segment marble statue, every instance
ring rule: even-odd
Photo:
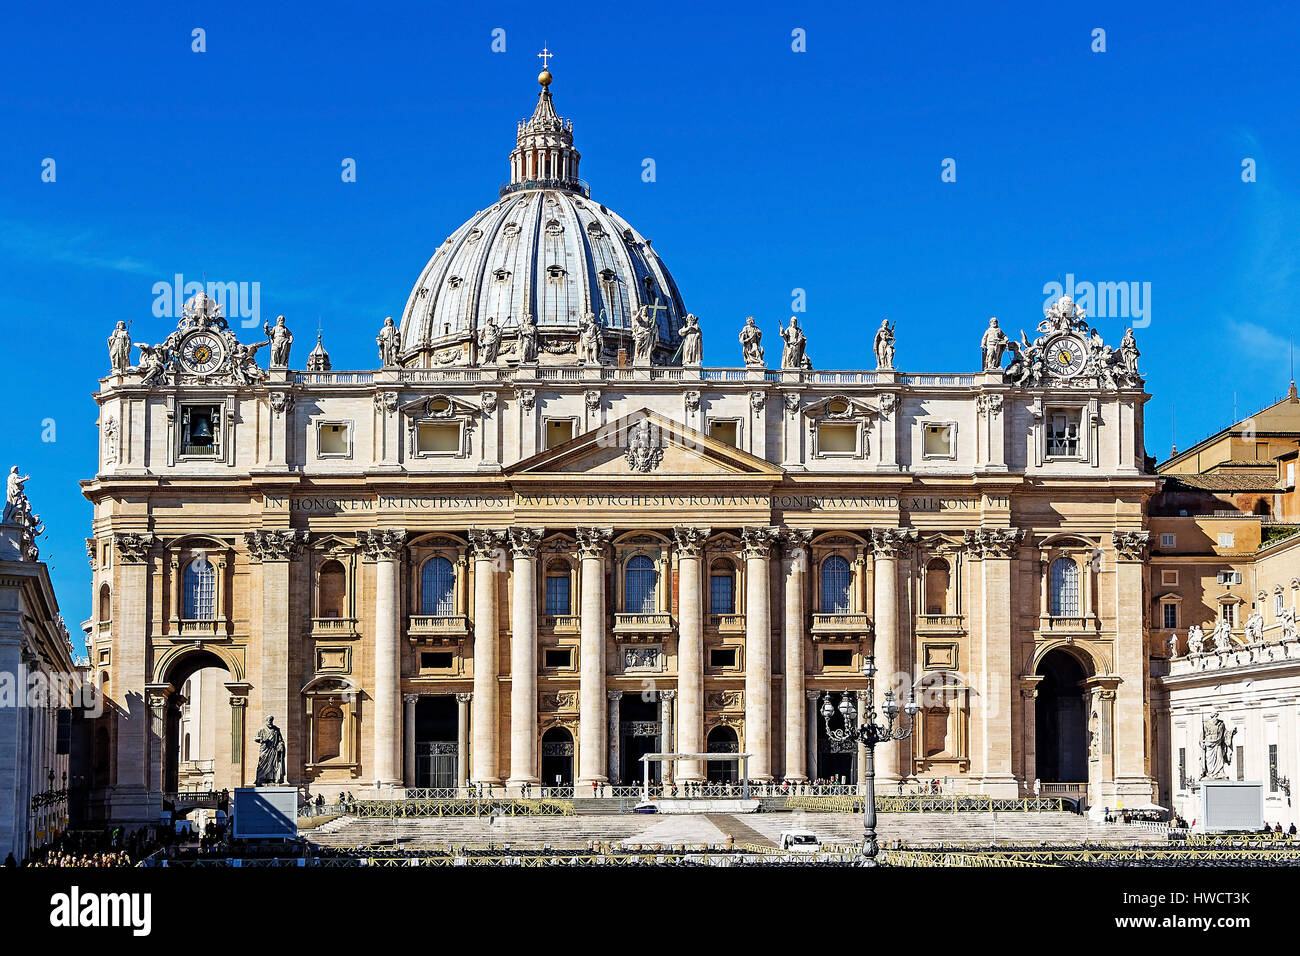
[[[1131,381],[1135,379],[1137,380],[1134,384],[1140,383],[1140,376],[1138,370],[1138,360],[1140,353],[1137,347],[1132,328],[1127,328],[1121,342],[1119,353],[1122,364]]]
[[[290,351],[293,340],[293,336],[285,323],[285,316],[278,315],[274,326],[264,322],[264,332],[268,337],[271,345],[270,362],[270,368],[288,368]]]
[[[632,332],[634,351],[634,365],[647,365],[651,364],[656,334],[656,325],[651,307],[647,305],[643,305],[634,313],[632,325]]]
[[[285,743],[280,729],[274,725],[273,717],[268,716],[263,727],[255,735],[254,740],[259,746],[259,752],[254,786],[259,786],[284,784],[286,775]]]
[[[1215,651],[1226,651],[1230,649],[1231,645],[1231,626],[1225,617],[1220,617],[1216,623],[1212,633],[1212,637],[1213,647]]]
[[[118,321],[114,330],[108,340],[111,368],[114,373],[124,373],[129,370],[130,360],[131,339],[125,321]]]
[[[1188,629],[1187,639],[1188,651],[1188,655],[1198,655],[1204,652],[1204,636],[1203,629],[1198,625],[1191,625]]]
[[[537,362],[538,354],[538,336],[536,323],[531,313],[525,312],[519,320],[518,345],[518,357],[521,364]]]
[[[139,369],[141,373],[141,384],[146,386],[151,385],[162,379],[166,371],[165,354],[166,349],[163,345],[153,346],[137,344],[136,348],[141,352],[141,359]]]
[[[1176,632],[1171,632],[1168,643],[1169,655],[1171,659],[1175,658],[1179,656],[1179,640]]]
[[[762,334],[761,329],[757,326],[753,317],[747,317],[740,333],[739,340],[742,347],[742,352],[745,365],[749,367],[763,367],[765,363],[765,352],[761,344]]]
[[[802,369],[805,364],[806,336],[799,327],[797,317],[791,316],[789,325],[785,327],[779,326],[779,333],[785,344],[783,349],[781,366],[783,370],[795,370]]]
[[[580,361],[592,364],[599,364],[601,353],[603,349],[603,332],[593,312],[587,312],[584,316],[583,324],[580,331],[578,343],[578,350]]]
[[[494,317],[489,316],[485,325],[479,328],[477,336],[477,343],[480,350],[479,364],[492,365],[497,363],[501,340],[501,329],[496,325]]]
[[[997,371],[1001,369],[1003,355],[1007,348],[1009,341],[1006,335],[1000,328],[996,317],[991,317],[989,321],[989,325],[981,340],[981,347],[983,363],[982,367],[984,371]]]
[[[1251,613],[1244,622],[1244,630],[1245,638],[1247,643],[1257,643],[1263,640],[1263,631],[1264,619],[1262,613],[1257,610]]]
[[[232,347],[231,354],[230,371],[231,377],[235,384],[244,385],[255,384],[265,379],[265,373],[257,363],[256,354],[260,349],[272,343],[264,342],[246,346],[241,343],[235,342]]]
[[[376,340],[378,346],[381,366],[385,368],[395,367],[399,364],[398,357],[400,345],[400,331],[394,323],[394,319],[390,316],[385,318],[382,328]]]
[[[1280,619],[1282,630],[1282,640],[1297,640],[1297,619],[1295,611],[1291,608],[1285,608],[1280,615]]]
[[[876,333],[874,341],[874,349],[877,361],[877,370],[890,370],[894,369],[895,341],[895,326],[885,319]]]
[[[1227,766],[1231,763],[1232,747],[1236,732],[1236,728],[1229,731],[1216,710],[1204,720],[1201,742],[1202,752],[1202,780],[1218,780],[1227,778]]]
[[[6,497],[2,520],[5,522],[20,521],[30,513],[30,504],[25,491],[25,483],[30,480],[30,476],[20,476],[17,465],[11,467],[6,482]]]
[[[682,338],[681,352],[682,364],[688,366],[699,366],[702,362],[702,331],[698,323],[698,317],[693,314],[688,314],[685,319],[685,325],[679,329],[679,334]]]

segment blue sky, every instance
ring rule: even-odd
[[[797,289],[805,289],[810,353],[818,367],[872,367],[868,331],[886,316],[898,323],[898,365],[910,371],[963,371],[977,367],[979,334],[992,314],[1013,331],[1036,325],[1051,280],[1151,283],[1150,325],[1137,333],[1152,399],[1147,407],[1148,451],[1166,456],[1175,408],[1180,447],[1230,422],[1285,392],[1296,307],[1300,75],[1293,60],[1300,15],[1285,4],[999,4],[990,12],[965,4],[609,3],[547,4],[132,4],[128,13],[92,3],[11,6],[0,39],[0,327],[10,345],[0,464],[20,463],[49,532],[42,546],[72,630],[90,612],[89,573],[82,548],[92,514],[76,483],[95,472],[95,387],[109,365],[104,342],[116,320],[131,320],[136,340],[160,341],[173,323],[153,316],[153,283],[172,279],[259,283],[263,317],[284,313],[297,333],[295,365],[303,361],[319,318],[336,368],[372,368],[378,323],[400,312],[422,265],[454,227],[496,199],[518,120],[532,112],[540,47],[550,45],[557,108],[571,119],[592,193],[651,237],[704,328],[707,364],[739,364],[738,328],[749,313],[773,336]],[[1119,340],[1124,318],[1096,320],[1107,339]],[[341,182],[343,158],[357,160],[357,182]],[[207,52],[191,52],[193,28],[205,29]],[[940,180],[944,159],[956,160],[956,182]],[[43,159],[55,159],[56,181],[41,182]],[[1243,159],[1255,160],[1257,182],[1242,182]],[[792,30],[806,30],[806,52],[792,51]],[[1094,28],[1105,29],[1106,52],[1092,52]],[[656,182],[642,181],[643,159],[655,159]],[[491,51],[495,28],[505,29],[506,52]]]

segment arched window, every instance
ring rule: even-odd
[[[452,564],[447,558],[435,556],[424,562],[421,571],[421,614],[436,616],[452,616],[455,612],[454,594],[455,578]]]
[[[650,557],[643,555],[636,555],[628,561],[625,569],[624,606],[626,613],[652,613],[656,610],[655,597],[657,574],[654,563]]]
[[[98,620],[102,623],[111,621],[111,595],[110,586],[106,583],[101,585],[99,593],[99,603]]]
[[[341,563],[336,560],[329,560],[321,567],[318,583],[318,598],[319,618],[341,618],[346,616],[346,573]]]
[[[932,559],[926,566],[925,585],[925,614],[930,615],[942,615],[948,613],[948,594],[950,583],[950,576],[949,567],[946,561],[940,558]]]
[[[716,615],[735,614],[735,570],[730,561],[719,559],[711,564],[709,584],[709,603],[710,613]]]
[[[545,581],[545,614],[550,617],[571,615],[571,569],[567,562],[557,559],[547,565]]]
[[[187,564],[183,573],[183,617],[187,620],[215,620],[215,600],[216,584],[215,569],[210,560],[201,556]]]
[[[848,561],[840,555],[832,555],[824,560],[821,566],[821,613],[845,614],[850,611],[851,570]]]
[[[1072,559],[1067,557],[1060,557],[1053,561],[1050,567],[1049,590],[1049,611],[1052,616],[1063,617],[1077,617],[1080,613],[1079,565]]]

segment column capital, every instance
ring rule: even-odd
[[[661,699],[670,702],[674,700],[677,694],[676,690],[664,690],[659,692]]]
[[[517,559],[530,559],[536,557],[542,539],[545,533],[545,529],[541,527],[511,527],[507,533],[508,541],[513,557]]]
[[[701,555],[705,542],[712,532],[710,527],[697,527],[682,525],[672,527],[673,536],[680,556],[685,557],[697,558]]]
[[[822,695],[822,691],[815,689],[805,689],[805,696],[808,701],[817,701]]]
[[[613,529],[606,527],[576,527],[575,532],[579,554],[583,558],[600,558],[604,556],[605,550],[612,538]]]
[[[899,558],[907,555],[918,539],[918,533],[912,529],[894,527],[896,528],[873,528],[870,532],[871,544],[873,555],[877,558]]]
[[[255,562],[289,561],[299,556],[306,544],[309,536],[305,529],[258,529],[244,532],[243,536],[245,545],[251,559]]]
[[[623,691],[619,690],[606,691],[607,699],[612,702],[620,700],[624,693]]]
[[[113,537],[113,544],[119,555],[123,564],[139,564],[147,561],[150,551],[155,543],[155,536],[150,533],[115,533]]]
[[[788,557],[794,558],[804,553],[809,545],[814,534],[814,530],[810,528],[794,528],[783,526],[779,530],[779,539],[783,553]]]
[[[1117,554],[1118,559],[1128,561],[1141,561],[1145,558],[1151,537],[1150,532],[1142,530],[1121,531],[1117,530],[1112,532],[1112,542]]]
[[[1001,558],[1010,558],[1015,556],[1025,536],[1025,530],[1017,528],[991,527],[984,526],[974,529],[965,529],[964,534],[964,546],[975,557],[980,559]]]
[[[766,559],[770,554],[771,548],[777,539],[779,529],[771,526],[759,526],[755,527],[742,527],[741,534],[745,559],[757,558]]]
[[[407,704],[416,704],[422,695],[413,693],[409,693],[407,694],[403,694],[403,701]]]
[[[407,537],[407,531],[403,529],[374,529],[362,531],[358,539],[367,560],[393,560],[401,556]]]
[[[468,531],[468,537],[473,558],[477,561],[494,560],[502,549],[507,539],[507,531],[496,529],[485,529],[470,527]]]
[[[462,704],[469,703],[472,701],[473,696],[472,691],[468,693],[457,693],[454,695],[457,701]]]

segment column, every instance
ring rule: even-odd
[[[1123,798],[1127,806],[1151,800],[1156,786],[1147,762],[1147,754],[1154,751],[1149,744],[1148,726],[1144,716],[1144,699],[1149,680],[1149,660],[1144,647],[1143,611],[1144,586],[1143,582],[1144,560],[1150,535],[1147,531],[1118,531],[1113,533],[1116,625],[1115,670],[1120,682],[1113,695],[1114,741],[1116,756],[1114,762],[1117,796]]]
[[[299,672],[301,668],[297,652],[299,642],[291,639],[291,571],[293,559],[299,555],[307,538],[307,531],[290,529],[269,529],[244,532],[245,545],[252,562],[260,566],[261,582],[261,663],[260,674],[261,720],[271,716],[281,728],[285,744],[286,783],[295,786],[301,776],[303,731],[300,717]],[[218,571],[218,596],[224,591],[224,575]]]
[[[804,599],[808,558],[807,546],[812,534],[811,529],[784,529],[781,538],[783,557],[782,566],[784,578],[784,628],[785,659],[784,666],[785,724],[784,747],[785,779],[794,782],[808,779],[807,746],[807,707],[805,695],[805,616]]]
[[[871,529],[874,564],[874,588],[873,603],[874,625],[873,652],[878,673],[876,681],[876,707],[882,706],[886,690],[905,697],[911,682],[904,688],[900,678],[898,586],[898,559],[906,553],[914,537],[914,532],[899,528]],[[890,742],[879,748],[876,755],[877,782],[883,787],[895,785],[901,776],[900,745]]]
[[[622,691],[606,691],[608,714],[606,725],[608,729],[608,749],[609,759],[607,775],[611,783],[617,784],[621,782],[620,723],[620,710]],[[632,783],[635,783],[636,774],[634,773]]]
[[[376,563],[375,606],[375,654],[373,698],[373,732],[374,778],[380,786],[401,784],[399,748],[401,744],[400,719],[400,659],[400,562],[406,539],[405,530],[382,529],[364,532],[361,541],[366,558]]]
[[[661,732],[660,745],[663,752],[676,752],[674,730],[674,701],[677,693],[671,689],[660,692],[660,706]],[[670,785],[673,781],[675,776],[672,762],[668,761],[663,764],[663,781],[665,785]]]
[[[769,553],[777,535],[777,529],[769,527],[751,527],[742,529],[746,570],[745,738],[742,751],[752,754],[750,762],[750,778],[758,782],[771,780],[771,646]]]
[[[819,775],[818,764],[818,728],[820,719],[818,709],[820,695],[819,691],[810,689],[805,692],[807,715],[806,725],[807,729],[807,775],[809,780],[817,780]]]
[[[509,786],[519,787],[526,783],[535,784],[539,782],[537,762],[537,569],[537,551],[544,533],[543,528],[512,528],[508,534],[513,560],[513,589],[511,623],[511,684],[510,717],[511,749]]]
[[[612,534],[612,528],[575,528],[581,567],[580,621],[579,764],[577,786],[606,782],[605,766],[606,746],[605,736],[606,702],[604,694],[606,601],[604,567],[604,555]]]
[[[469,741],[470,713],[470,706],[473,697],[472,693],[456,693],[458,719],[457,724],[457,788],[463,790],[468,786],[469,778],[469,761],[470,745]]]
[[[151,534],[121,533],[113,535],[118,559],[113,585],[112,664],[111,701],[106,703],[115,715],[113,781],[106,793],[108,804],[105,811],[117,822],[157,822],[157,797],[150,798],[147,774],[149,721],[145,684],[149,674],[149,620],[153,594],[151,589],[150,554],[154,541]]]
[[[469,536],[474,562],[474,694],[471,716],[472,750],[471,779],[476,783],[495,785],[500,783],[498,741],[499,697],[498,670],[499,635],[497,599],[497,566],[504,561],[504,532],[470,528]]]
[[[403,785],[408,788],[413,788],[415,784],[416,752],[415,726],[416,722],[416,705],[420,696],[415,694],[407,694],[403,696],[404,706],[404,758],[403,767]]]
[[[244,745],[247,707],[251,688],[249,684],[232,682],[224,685],[229,695],[229,703],[231,710],[230,763],[229,781],[232,788],[246,786],[246,780],[244,766]]]
[[[678,652],[679,736],[678,753],[704,753],[703,731],[704,703],[703,679],[704,675],[703,646],[702,551],[712,529],[676,526],[673,531],[678,553],[679,589],[678,604]],[[704,780],[702,761],[682,761],[678,769],[678,778],[684,782]],[[665,742],[665,749],[673,749],[673,744]]]
[[[974,662],[984,682],[984,692],[978,700],[980,733],[977,755],[982,793],[997,797],[1018,797],[1020,790],[1013,768],[1012,610],[1015,596],[1012,591],[1011,563],[1025,532],[1012,528],[982,527],[976,531],[967,531],[967,549],[979,562],[975,572],[979,582],[979,612],[978,633],[971,634],[976,654]]]

